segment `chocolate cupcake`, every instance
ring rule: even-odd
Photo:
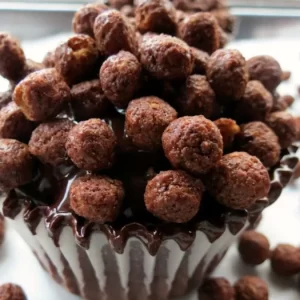
[[[249,130],[249,119],[239,114],[238,118],[229,119],[225,112],[247,97],[248,74],[246,62],[241,53],[234,50],[218,50],[211,58],[202,51],[210,53],[219,47],[217,32],[218,21],[211,13],[199,12],[194,17],[191,13],[201,9],[191,5],[178,19],[179,12],[170,0],[147,1],[136,9],[132,1],[111,1],[112,10],[109,6],[86,6],[76,14],[72,24],[76,35],[56,49],[54,66],[49,62],[44,65],[52,68],[35,71],[18,83],[8,106],[15,108],[9,117],[17,123],[10,127],[9,136],[1,135],[0,148],[0,192],[0,204],[4,216],[9,219],[29,245],[43,267],[60,284],[71,292],[89,300],[130,300],[171,299],[185,295],[198,288],[219,263],[232,243],[243,230],[256,222],[264,208],[275,201],[289,180],[298,161],[296,155],[297,147],[283,142],[282,133],[287,125],[273,112],[258,122],[268,122],[277,150],[272,161],[265,159],[269,145],[265,137]],[[198,37],[196,43],[188,33],[188,26],[210,28],[205,41]],[[2,109],[3,128],[8,124],[6,110]],[[24,124],[31,124],[27,139],[23,135]],[[1,68],[2,74],[10,74],[9,63]],[[294,122],[289,115],[289,125]],[[214,6],[205,10],[219,9]],[[155,15],[162,16],[161,22]]]

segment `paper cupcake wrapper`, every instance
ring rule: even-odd
[[[151,231],[141,224],[133,223],[125,226],[119,230],[115,230],[111,225],[82,225],[77,217],[72,214],[61,214],[54,217],[50,208],[46,206],[37,206],[27,199],[23,201],[17,200],[13,192],[8,195],[1,195],[0,203],[4,215],[29,245],[43,267],[59,283],[75,294],[79,295],[88,300],[160,300],[171,299],[185,295],[198,288],[206,277],[214,270],[238,235],[257,220],[265,207],[273,203],[279,196],[284,186],[289,182],[298,161],[296,152],[298,148],[293,146],[282,158],[279,166],[271,172],[271,188],[267,198],[259,200],[249,211],[229,211],[222,217],[223,223],[216,225],[206,220],[199,222],[193,230],[181,229],[169,233],[155,229]]]

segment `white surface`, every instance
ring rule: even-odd
[[[12,229],[8,228],[5,241],[0,250],[0,283],[11,282],[18,283],[24,288],[29,300],[78,300],[79,298],[71,295],[52,280],[41,268],[25,243]],[[299,232],[300,224],[300,182],[285,190],[281,198],[271,207],[264,212],[264,219],[257,230],[265,234],[269,237],[272,247],[279,243],[290,243],[294,245],[300,245],[300,236]],[[297,289],[296,278],[285,279],[275,276],[270,270],[268,262],[256,268],[251,268],[244,265],[239,258],[235,245],[233,245],[214,275],[227,277],[232,283],[242,275],[249,274],[254,274],[258,275],[267,281],[270,287],[270,300],[300,300],[300,294]],[[230,48],[236,48],[240,49],[246,58],[260,54],[268,54],[273,56],[279,60],[284,70],[288,70],[293,72],[293,76],[289,82],[282,85],[279,90],[283,93],[288,93],[294,95],[298,94],[296,87],[300,82],[300,61],[299,57],[300,45],[300,41],[285,40],[266,40],[259,42],[238,42],[230,45]],[[30,58],[41,61],[47,49],[52,50],[58,43],[58,41],[64,40],[65,36],[60,36],[33,43],[24,43],[26,55]],[[300,101],[296,102],[293,112],[300,112]],[[5,90],[5,81],[0,80],[0,90]],[[195,295],[183,300],[197,300]],[[300,283],[297,288],[300,290]]]

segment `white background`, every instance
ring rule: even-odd
[[[21,285],[25,291],[29,300],[74,300],[79,298],[71,295],[53,281],[42,269],[22,239],[12,229],[8,228],[6,234],[6,238],[4,243],[0,250],[0,283],[11,282],[17,283]],[[300,245],[300,181],[287,188],[278,201],[264,212],[263,220],[257,230],[267,235],[273,248],[277,243],[290,243],[294,245]],[[243,264],[239,257],[236,249],[236,245],[233,245],[214,275],[227,277],[233,283],[241,276],[247,274],[255,274],[263,278],[269,283],[271,300],[300,300],[300,282],[297,283],[297,278],[289,278],[285,279],[277,276],[272,273],[269,266],[269,262],[266,262],[260,266],[255,268],[249,267]],[[294,95],[297,95],[297,80],[300,85],[300,42],[296,42],[292,40],[264,40],[260,42],[256,41],[236,42],[228,47],[240,49],[246,58],[260,54],[270,54],[280,61],[282,68],[293,72],[292,78],[288,83],[281,86],[280,91]],[[61,36],[33,43],[24,43],[25,51],[28,57],[37,60],[41,60],[45,52],[54,48],[57,42],[65,39]],[[294,113],[300,112],[300,101],[297,101],[293,109]],[[197,296],[193,295],[183,300],[195,300]],[[0,81],[0,89],[5,89],[5,82]]]

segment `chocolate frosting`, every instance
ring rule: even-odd
[[[43,219],[50,235],[58,247],[59,236],[62,230],[66,225],[72,227],[77,242],[85,248],[89,247],[91,233],[97,231],[103,232],[111,245],[117,253],[122,253],[129,238],[134,237],[140,240],[146,247],[151,255],[155,255],[164,240],[175,240],[182,250],[187,250],[193,242],[197,231],[203,232],[211,243],[218,239],[225,232],[226,226],[233,235],[237,234],[250,220],[256,220],[263,209],[277,200],[281,193],[283,188],[288,184],[298,160],[296,153],[298,149],[297,144],[282,152],[280,163],[269,171],[271,180],[271,186],[268,196],[256,202],[251,208],[246,211],[231,210],[219,204],[205,192],[198,215],[187,224],[171,224],[160,221],[149,214],[144,207],[143,194],[147,181],[160,171],[171,168],[161,152],[151,153],[132,151],[132,147],[124,135],[123,124],[122,120],[110,118],[108,122],[114,130],[118,138],[122,140],[118,154],[117,168],[110,170],[107,175],[123,180],[127,194],[122,212],[117,220],[111,224],[98,224],[90,222],[74,214],[70,208],[68,198],[70,185],[75,178],[85,173],[68,164],[68,162],[58,170],[53,170],[50,166],[41,165],[34,181],[28,185],[12,191],[6,195],[3,205],[3,215],[13,219],[24,209],[24,220],[34,235],[38,224]]]

